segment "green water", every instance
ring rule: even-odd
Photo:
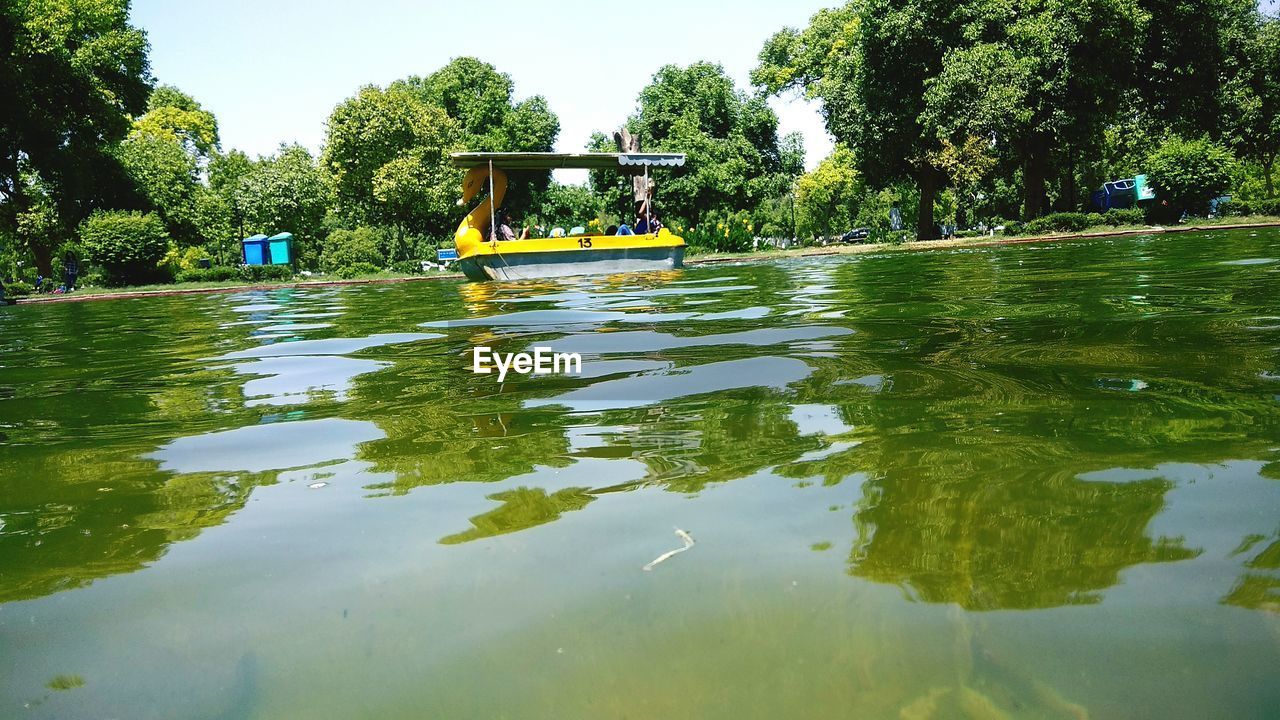
[[[0,718],[684,718],[804,717],[1257,718],[1280,714],[1280,232],[1268,230],[700,267],[659,275],[482,285],[445,281],[8,307],[0,320]],[[514,352],[538,346],[583,353],[583,376],[507,377],[469,372],[471,346]],[[677,526],[697,543],[646,572],[644,564],[682,545]]]

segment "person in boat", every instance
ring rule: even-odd
[[[636,224],[634,229],[636,234],[650,234],[655,233],[663,226],[651,212],[648,215],[637,218]]]
[[[622,236],[626,235],[627,236],[634,235],[635,233],[630,226],[625,223],[623,223],[617,227],[616,235]]]
[[[495,239],[501,241],[508,241],[517,239],[516,235],[512,227],[512,219],[509,211],[504,209],[499,211],[497,218],[498,224],[495,232],[491,234],[491,239]],[[523,229],[519,239],[527,239],[529,234],[529,229],[526,225]]]

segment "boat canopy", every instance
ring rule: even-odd
[[[685,162],[685,154],[653,153],[556,153],[534,152],[465,152],[451,154],[451,161],[455,167],[470,168],[487,166],[491,161],[494,167],[505,170],[595,169],[617,169],[623,172],[640,172],[647,167],[682,167]]]

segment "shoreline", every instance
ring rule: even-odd
[[[757,252],[696,255],[685,262],[685,266],[709,265],[721,263],[888,252],[987,247],[1128,236],[1280,227],[1280,220],[1264,222],[1176,226],[1172,227],[1155,226],[1144,228],[1122,229],[1025,237],[995,237],[956,238],[907,242],[900,244],[854,244],[787,249]],[[431,275],[384,278],[317,280],[294,282],[262,283],[194,288],[182,288],[61,295],[35,295],[16,299],[16,304],[31,304],[69,302],[242,292],[255,290],[384,284],[454,279],[464,277],[459,272],[441,272]]]

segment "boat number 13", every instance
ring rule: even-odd
[[[579,239],[578,244],[580,248],[592,248],[592,243],[591,239]]]

